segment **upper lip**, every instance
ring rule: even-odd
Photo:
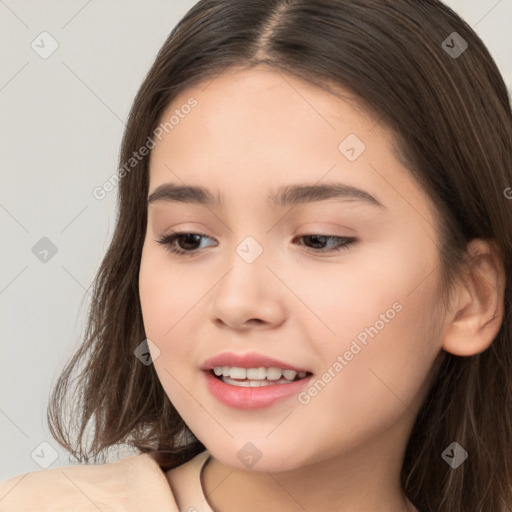
[[[274,367],[286,370],[293,370],[298,372],[307,370],[298,367],[262,354],[259,354],[254,352],[239,354],[231,352],[223,352],[204,361],[201,366],[201,370],[210,370],[217,366],[231,366],[243,368]]]

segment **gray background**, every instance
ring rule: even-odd
[[[0,481],[25,472],[71,464],[67,454],[52,438],[46,424],[46,407],[50,389],[64,363],[77,346],[84,328],[90,285],[113,232],[117,192],[116,188],[102,200],[95,199],[91,192],[115,173],[122,132],[133,98],[144,76],[169,32],[195,1],[76,0],[70,1],[0,0],[0,109],[2,184],[0,195],[0,212],[2,231],[2,264],[0,268],[1,345],[0,376]],[[449,0],[448,4],[463,16],[484,40],[500,67],[510,90],[512,86],[512,0]],[[58,43],[57,51],[44,60],[32,47],[32,41],[39,52],[50,51],[51,39],[39,35],[46,30]],[[44,236],[58,249],[54,255],[34,254],[33,247],[43,252],[48,243]]]

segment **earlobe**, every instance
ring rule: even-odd
[[[470,261],[470,267],[460,284],[454,299],[455,307],[447,313],[452,317],[447,319],[448,324],[443,337],[443,349],[455,355],[462,356],[470,356],[483,352],[492,344],[500,329],[503,321],[504,307],[505,272],[503,262],[495,247],[491,242],[481,239],[474,239],[468,245],[468,253]]]

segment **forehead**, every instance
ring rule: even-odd
[[[167,126],[152,152],[150,162],[150,194],[165,183],[202,186],[211,190],[221,202],[226,195],[246,204],[256,196],[268,203],[268,193],[294,183],[318,183],[335,181],[365,190],[383,202],[398,205],[402,200],[395,190],[398,186],[406,197],[415,197],[419,205],[426,200],[408,172],[395,155],[393,135],[364,109],[354,96],[347,93],[340,97],[291,75],[263,66],[248,69],[233,68],[212,79],[183,90],[165,110],[161,118],[161,126]],[[168,123],[172,116],[174,123]]]
[[[173,117],[178,123],[167,130],[176,138],[189,127],[219,138],[230,134],[237,135],[237,140],[246,135],[281,133],[278,142],[282,143],[305,136],[310,137],[315,131],[320,135],[333,134],[341,129],[363,132],[376,126],[377,122],[364,108],[357,97],[340,87],[336,87],[337,95],[297,77],[265,65],[260,65],[249,69],[231,67],[219,75],[184,90],[166,108],[161,117],[161,125]],[[198,102],[192,110],[187,107],[192,98]],[[385,129],[378,135],[391,139],[391,135]],[[178,120],[175,114],[179,114],[180,110],[189,112]],[[271,142],[269,136],[265,142]],[[192,121],[184,122],[189,117]],[[337,133],[337,137],[344,134]]]

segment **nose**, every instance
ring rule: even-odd
[[[212,321],[220,327],[240,330],[252,328],[276,328],[285,321],[286,315],[284,287],[281,282],[268,267],[264,258],[260,256],[251,263],[237,257],[233,259],[231,268],[224,274],[213,288],[210,295],[209,314]]]

